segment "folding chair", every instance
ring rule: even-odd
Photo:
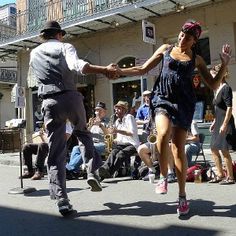
[[[205,139],[205,135],[202,133],[199,134],[200,148],[198,154],[196,155],[195,162],[196,163],[200,155],[201,157],[202,155],[204,162],[206,166],[207,164],[205,157],[205,156],[203,148],[203,144]]]

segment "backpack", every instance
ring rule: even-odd
[[[199,164],[195,164],[195,165],[188,168],[187,171],[186,182],[194,182],[195,176],[194,178],[194,173],[196,170],[200,170],[201,176],[203,182],[206,181],[208,181],[208,178],[207,173],[210,167],[209,165],[203,166]]]
[[[195,165],[190,167],[187,169],[186,183],[187,182],[194,182],[194,173],[196,170],[200,170],[201,168],[201,166],[199,165]]]

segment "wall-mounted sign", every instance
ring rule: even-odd
[[[153,44],[155,45],[156,43],[155,26],[155,25],[145,20],[143,20],[142,23],[143,39],[144,42],[148,43]]]
[[[16,89],[16,95],[15,104],[15,108],[24,108],[25,106],[25,88],[21,86],[17,86]]]

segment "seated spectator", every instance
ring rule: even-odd
[[[130,111],[130,114],[134,116],[135,118],[138,109],[141,103],[141,97],[139,93],[135,91],[134,93],[134,97],[132,99],[132,103]]]
[[[33,180],[40,180],[44,175],[44,171],[43,173],[45,160],[48,154],[49,148],[47,142],[47,136],[46,132],[44,128],[41,128],[39,131],[34,133],[32,139],[33,137],[33,143],[29,143],[24,145],[23,148],[23,162],[27,167],[27,171],[26,171],[22,174],[22,178],[30,178]],[[35,167],[36,167],[34,170],[33,166],[32,157],[33,154],[36,155]]]
[[[197,122],[193,120],[191,124],[191,128],[190,129],[187,133],[187,135],[185,147],[185,152],[187,159],[188,167],[190,167],[194,165],[193,159],[192,161],[193,156],[196,156],[200,150],[200,145],[199,132],[197,124]]]
[[[22,174],[22,178],[31,178],[31,180],[39,180],[44,177],[44,168],[45,160],[48,154],[49,150],[48,142],[47,133],[44,127],[39,130],[32,135],[32,143],[25,144],[23,147],[23,159],[24,165],[28,166],[27,167],[27,171],[26,171]],[[65,138],[67,139],[69,138],[73,130],[69,121],[66,125],[66,129]],[[33,154],[36,155],[35,168],[33,167],[33,163],[32,158]]]
[[[137,148],[139,144],[137,129],[137,125],[135,121],[134,116],[130,114],[127,114],[128,108],[128,103],[124,101],[120,101],[114,106],[115,114],[117,118],[115,122],[114,127],[109,129],[110,134],[117,135],[113,142],[112,151],[103,165],[103,166],[98,169],[99,175],[101,179],[112,177],[115,177],[123,163],[129,161],[131,156],[137,153],[136,147]]]
[[[151,91],[147,90],[142,93],[142,94],[144,101],[144,103],[138,108],[136,116],[136,121],[137,125],[142,125],[142,134],[140,138],[140,142],[143,143],[145,143],[147,140],[148,134],[149,136],[148,128],[150,117],[150,101]]]
[[[152,144],[149,142],[142,144],[138,147],[138,153],[141,159],[145,164],[148,168],[148,174],[143,178],[144,182],[148,180],[150,175],[155,174],[157,178],[157,175],[160,173],[156,173],[156,169],[154,165],[154,162],[158,161],[159,155],[158,150],[157,152],[156,144]],[[168,168],[168,172],[167,179],[168,183],[172,183],[176,181],[176,177],[174,171],[174,161],[171,149],[169,149],[169,155]]]
[[[85,160],[84,155],[85,152],[84,147],[81,142],[80,144],[73,147],[71,152],[69,161],[66,165],[66,178],[67,180],[78,179],[81,175],[81,168],[82,164],[85,164]]]
[[[88,128],[92,134],[95,149],[99,157],[105,153],[106,145],[104,139],[104,134],[107,133],[107,128],[109,121],[110,120],[106,117],[107,113],[106,104],[102,102],[98,102],[95,108],[95,117],[89,119]],[[66,172],[67,178],[68,180],[73,179],[77,179],[80,175],[80,168],[83,163],[85,164],[85,160],[84,155],[85,151],[84,147],[81,142],[79,144],[73,147],[70,158],[69,162],[66,166]]]

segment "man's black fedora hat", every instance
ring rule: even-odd
[[[103,102],[98,102],[95,108],[95,110],[98,109],[102,109],[106,110],[106,104]]]
[[[56,21],[47,21],[45,24],[44,28],[39,32],[42,33],[48,31],[53,31],[62,32],[63,37],[66,33],[66,31],[61,29],[61,28],[60,24]]]

